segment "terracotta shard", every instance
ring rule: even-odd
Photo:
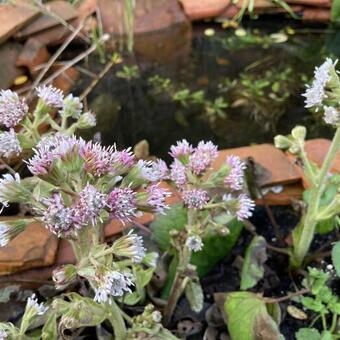
[[[36,18],[39,14],[39,10],[35,9],[31,6],[29,6],[27,0],[17,0],[16,5],[10,4],[4,4],[0,5],[0,43],[5,41],[24,26]]]
[[[56,0],[48,3],[45,6],[46,10],[52,13],[52,15],[47,14],[43,14],[33,22],[28,25],[24,28],[19,31],[15,36],[17,38],[25,38],[31,35],[56,26],[61,25],[61,21],[56,19],[53,15],[54,14],[62,20],[68,21],[77,17],[77,10],[69,3],[65,1]]]
[[[19,55],[23,45],[17,43],[7,42],[0,47],[0,89],[7,89],[12,86],[14,82],[17,77],[24,74],[24,70],[16,66],[16,61]]]
[[[39,41],[33,38],[29,38],[26,42],[16,62],[16,66],[23,66],[28,68],[31,75],[35,77],[36,71],[36,67],[48,61],[50,56],[47,50],[46,46]]]
[[[272,185],[293,183],[299,181],[301,178],[299,174],[291,162],[289,162],[284,153],[270,144],[262,144],[258,145],[224,150],[221,150],[217,160],[213,164],[213,168],[218,169],[225,160],[228,155],[236,155],[243,159],[252,158],[255,162],[260,164],[270,175],[263,179],[262,184],[267,186]]]
[[[27,227],[25,231],[20,234],[7,245],[7,246],[0,248],[0,275],[8,274],[34,268],[48,266],[54,263],[58,242],[57,238],[47,230],[44,226],[39,223],[32,223]]]

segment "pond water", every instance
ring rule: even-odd
[[[169,54],[166,62],[151,62],[142,58],[137,54],[124,58],[123,63],[116,65],[103,79],[88,97],[89,106],[97,113],[98,127],[104,145],[116,142],[119,147],[132,146],[145,138],[149,143],[151,154],[166,158],[169,146],[177,140],[184,138],[195,144],[200,140],[211,140],[223,148],[228,148],[247,145],[254,143],[271,142],[276,133],[286,134],[298,123],[308,126],[308,138],[330,137],[332,132],[323,123],[321,118],[304,108],[302,93],[305,85],[311,78],[315,64],[319,65],[326,56],[340,56],[340,34],[336,29],[329,27],[306,27],[289,22],[266,20],[252,21],[245,25],[243,29],[222,29],[219,23],[200,24],[193,29],[191,40],[175,45],[173,58]],[[87,67],[97,74],[104,66],[95,58],[88,61]],[[92,81],[84,76],[78,88],[79,93]],[[178,46],[184,49],[185,53],[177,53]]]

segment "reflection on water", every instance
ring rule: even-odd
[[[182,30],[176,29],[177,39],[172,34],[166,46],[166,62],[162,63],[161,58],[152,58],[153,62],[144,59],[138,54],[125,60],[125,69],[122,64],[113,69],[95,89],[88,98],[89,105],[98,115],[98,128],[102,134],[102,143],[109,144],[115,141],[120,147],[133,145],[144,139],[149,141],[152,154],[165,158],[170,145],[179,139],[186,138],[193,143],[197,143],[200,139],[212,140],[222,148],[241,146],[253,143],[271,142],[276,133],[288,133],[295,124],[305,124],[309,130],[309,137],[330,137],[331,131],[322,124],[322,120],[305,109],[301,95],[304,89],[304,85],[311,77],[315,65],[319,64],[326,55],[340,56],[339,45],[340,33],[333,29],[280,27],[272,23],[261,30],[253,25],[261,26],[259,22],[254,22],[245,30],[221,30],[219,25],[202,27],[194,30],[192,39],[190,34],[183,35]],[[90,63],[92,70],[99,71],[103,66],[93,59]],[[90,82],[85,78],[80,85],[79,91]],[[203,33],[207,27],[214,27],[214,32],[208,30],[209,36]],[[156,43],[149,37],[147,41],[151,44]],[[187,39],[180,44],[180,39]]]

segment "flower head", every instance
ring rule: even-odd
[[[83,105],[78,97],[74,97],[71,93],[68,96],[64,98],[63,103],[62,109],[60,112],[60,116],[71,117],[77,119],[80,117],[82,111]]]
[[[84,170],[96,176],[101,176],[109,173],[113,166],[116,154],[115,148],[113,146],[107,147],[100,145],[100,143],[94,143],[90,141],[80,148],[80,155],[83,159],[85,164],[84,165]]]
[[[340,118],[339,111],[333,107],[325,106],[324,107],[324,116],[323,118],[326,123],[331,125],[335,125],[339,124],[340,120]]]
[[[165,199],[170,196],[170,192],[164,189],[159,187],[156,183],[146,188],[146,190],[148,195],[147,200],[147,205],[151,207],[153,211],[157,213],[164,214],[166,209],[168,208],[167,204],[165,203]]]
[[[59,237],[62,236],[68,236],[71,234],[75,233],[77,228],[78,229],[82,227],[81,220],[75,213],[74,209],[65,206],[62,199],[61,194],[57,193],[50,198],[45,200],[44,202],[47,207],[43,214],[42,219],[48,229]]]
[[[23,118],[28,112],[28,107],[24,99],[20,99],[17,93],[10,90],[1,90],[0,95],[0,123],[8,128],[12,128],[16,126]]]
[[[163,179],[164,173],[164,164],[161,162],[155,162],[151,161],[139,160],[136,165],[137,168],[140,176],[142,179],[153,182],[157,182]]]
[[[77,124],[80,129],[88,128],[96,126],[97,121],[94,113],[90,111],[86,111],[88,112],[83,113],[80,117]]]
[[[321,106],[323,101],[326,97],[325,88],[327,84],[331,78],[330,72],[332,68],[336,65],[337,61],[333,62],[330,58],[327,58],[325,62],[320,66],[315,68],[314,74],[314,78],[312,84],[308,86],[306,92],[302,95],[306,98],[305,101],[305,108],[316,107]]]
[[[203,207],[207,204],[209,200],[209,196],[207,192],[201,189],[197,189],[193,188],[195,189],[187,189],[182,191],[181,195],[185,204],[188,208],[195,209],[203,209]]]
[[[38,97],[43,101],[46,106],[54,108],[61,108],[63,105],[64,96],[62,91],[50,85],[43,85],[36,88],[37,94]]]
[[[169,154],[174,158],[179,158],[188,156],[193,152],[193,148],[191,144],[189,144],[187,140],[183,139],[182,141],[178,141],[176,145],[172,145],[170,148],[170,150]]]
[[[173,163],[171,164],[170,169],[170,179],[175,182],[175,183],[179,188],[187,183],[187,177],[186,173],[187,169],[186,168],[179,160],[175,159]]]
[[[106,196],[97,190],[93,185],[87,184],[85,188],[80,192],[78,196],[78,200],[74,206],[73,205],[74,215],[77,217],[81,224],[88,225],[86,224],[90,223],[95,226],[98,218],[102,210],[106,205]]]
[[[225,177],[224,182],[225,184],[233,190],[238,190],[242,189],[244,178],[244,170],[246,167],[245,165],[238,156],[237,156],[232,155],[227,157],[226,162],[229,168],[229,172],[227,176]]]
[[[114,254],[118,256],[128,257],[132,259],[135,263],[140,263],[145,256],[146,248],[145,250],[142,237],[134,234],[132,230],[126,235],[121,237],[113,243]]]
[[[43,315],[48,309],[48,307],[45,307],[43,303],[41,303],[39,304],[35,294],[34,294],[30,297],[29,297],[27,301],[26,310],[31,309],[34,313],[36,315]]]
[[[238,220],[243,220],[247,219],[252,216],[252,213],[255,207],[255,204],[253,200],[249,198],[246,194],[242,193],[237,197],[235,197],[230,194],[224,195],[223,198],[224,201],[229,203],[230,205],[230,210],[234,212],[236,215]]]
[[[129,220],[137,214],[137,206],[136,193],[132,189],[127,187],[125,188],[120,188],[116,187],[108,194],[107,204],[113,216],[123,221],[125,220]]]
[[[8,159],[19,155],[22,151],[22,147],[21,149],[20,143],[14,130],[10,129],[9,131],[0,132],[0,157],[2,157]]]
[[[189,159],[189,166],[192,171],[197,175],[201,174],[209,168],[213,161],[217,158],[218,154],[217,146],[215,145],[211,142],[207,142],[201,141],[190,156]]]
[[[5,330],[4,329],[0,329],[0,340],[6,340],[8,338]]]
[[[185,244],[191,251],[196,252],[202,250],[203,244],[202,239],[197,235],[192,235],[188,237]]]
[[[132,275],[130,273],[124,272],[113,271],[109,271],[97,278],[98,286],[95,290],[95,295],[94,300],[99,303],[111,302],[110,296],[123,296],[125,292],[131,293],[131,289],[129,287],[133,285],[132,279]]]
[[[20,186],[21,178],[20,180],[20,176],[17,172],[14,176],[10,174],[5,174],[0,180],[0,202],[3,206],[4,207],[8,207],[9,203],[13,197],[18,191],[20,195],[20,191],[16,190],[19,189],[16,187]]]
[[[79,139],[73,136],[69,136],[61,134],[57,134],[55,135],[42,138],[34,150],[35,153],[32,158],[27,161],[28,168],[32,174],[37,176],[42,175],[48,174],[50,170],[54,160],[65,158],[69,154],[75,150],[81,148],[85,143],[81,138]]]

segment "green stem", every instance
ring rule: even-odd
[[[111,304],[108,304],[108,318],[114,330],[115,337],[115,340],[121,340],[125,339],[126,333],[126,326],[121,312],[122,312],[112,297],[111,302]]]
[[[306,255],[309,249],[313,239],[315,230],[317,223],[316,216],[318,212],[319,205],[321,197],[324,191],[327,180],[328,173],[330,169],[333,160],[336,154],[339,149],[340,143],[340,128],[338,128],[334,136],[333,140],[323,164],[320,171],[319,175],[317,176],[315,186],[312,190],[310,202],[303,224],[301,232],[297,239],[297,243],[294,244],[293,255],[291,258],[291,265],[293,268],[297,268],[301,266]]]
[[[329,331],[331,332],[329,333],[334,333],[335,330],[337,325],[338,314],[336,313],[334,313],[332,318],[332,322],[331,327]]]

